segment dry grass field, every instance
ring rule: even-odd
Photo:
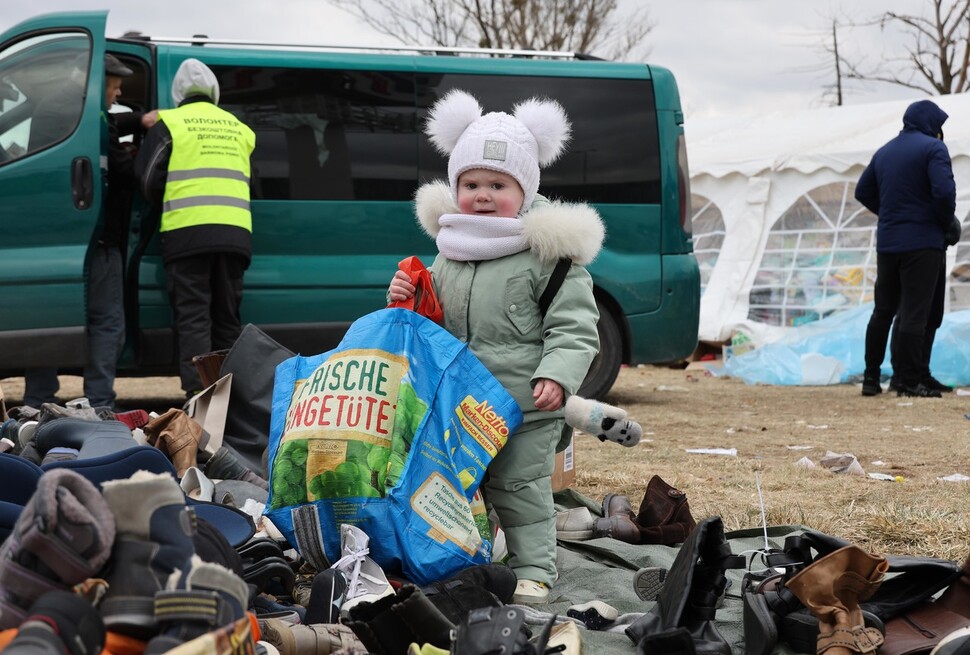
[[[573,488],[598,501],[607,493],[625,493],[637,507],[650,477],[655,474],[686,492],[695,519],[719,514],[728,530],[761,526],[756,479],[758,473],[768,525],[801,525],[848,539],[876,553],[933,555],[963,561],[970,552],[970,482],[947,482],[937,479],[954,474],[970,475],[970,397],[950,393],[942,399],[908,399],[889,394],[863,399],[858,386],[804,387],[751,386],[735,379],[712,377],[704,371],[654,367],[624,368],[607,401],[625,408],[644,427],[644,442],[631,450],[581,434],[576,441],[577,480]],[[119,379],[119,405],[161,410],[182,404],[177,378]],[[901,476],[903,482],[891,482],[794,466],[804,456],[817,463],[829,451],[854,454],[865,471]],[[0,380],[9,406],[23,397],[22,377]],[[62,376],[62,401],[81,395],[80,378]],[[685,451],[696,448],[735,448],[737,456],[692,454]]]
[[[789,387],[750,385],[736,379],[714,377],[701,370],[641,367],[623,370],[607,401],[625,408],[644,428],[644,442],[630,450],[583,435],[576,440],[577,490],[597,500],[607,493],[625,493],[637,507],[650,477],[655,474],[686,492],[695,519],[719,514],[728,530],[762,526],[756,475],[759,479],[768,525],[800,525],[845,538],[873,552],[884,554],[924,554],[964,561],[970,553],[970,482],[945,482],[940,477],[970,473],[970,397],[949,393],[942,399],[910,399],[887,393],[866,399],[857,384],[822,387]],[[866,472],[902,476],[900,483],[795,466],[805,456],[817,464],[828,451],[854,454]],[[735,448],[737,456],[686,453],[695,448]]]

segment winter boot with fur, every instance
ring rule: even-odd
[[[109,630],[144,640],[158,633],[155,618],[155,594],[165,588],[170,576],[181,568],[195,552],[193,538],[196,528],[195,513],[187,507],[182,490],[171,475],[139,471],[127,479],[104,482],[102,493],[115,519],[117,530],[110,566],[106,578],[110,586],[100,607]]]
[[[97,575],[110,556],[115,536],[115,521],[109,508],[98,489],[84,477],[69,469],[54,469],[41,476],[36,489],[19,516],[10,535],[0,549],[0,629],[15,628],[24,620],[31,605],[47,592],[55,590],[67,590],[72,586]]]
[[[145,650],[145,655],[158,655],[206,633],[228,625],[244,617],[249,598],[249,588],[244,580],[227,568],[215,563],[205,562],[197,556],[192,556],[185,564],[183,569],[172,574],[167,583],[167,588],[156,594],[154,604],[155,618],[161,633],[149,641]]]
[[[659,644],[684,630],[689,633],[697,653],[731,655],[731,648],[716,628],[714,622],[717,604],[727,585],[726,570],[745,567],[745,557],[733,555],[725,538],[721,517],[711,517],[698,524],[681,547],[666,577],[657,601],[652,609],[626,629],[627,636],[636,644],[639,652],[662,652]]]
[[[875,653],[884,640],[882,633],[876,628],[866,627],[859,603],[868,599],[877,591],[888,568],[888,563],[885,558],[872,556],[855,545],[849,545],[817,560],[787,581],[785,585],[812,613],[818,619],[819,627],[817,650],[818,655],[849,655],[853,653]]]

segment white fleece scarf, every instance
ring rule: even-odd
[[[435,239],[439,252],[449,259],[459,261],[482,261],[495,259],[529,249],[529,245],[522,233],[523,227],[520,220],[510,218],[457,214],[445,214],[440,217],[438,222],[441,229]]]

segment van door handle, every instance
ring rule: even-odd
[[[92,166],[90,160],[85,157],[76,157],[72,163],[72,195],[74,204],[77,209],[84,210],[88,209],[91,205],[93,201],[93,179]]]

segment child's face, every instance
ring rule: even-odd
[[[524,193],[518,182],[508,174],[487,169],[471,169],[462,173],[458,178],[457,197],[460,211],[464,214],[472,214],[516,218],[524,202]]]

